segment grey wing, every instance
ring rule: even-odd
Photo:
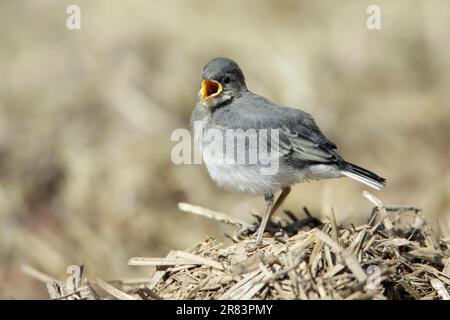
[[[281,128],[280,133],[280,143],[281,149],[285,150],[284,157],[293,162],[299,162],[299,164],[333,163],[341,159],[335,150],[336,149],[336,145],[324,136],[309,114],[302,112],[296,116],[289,119],[289,121],[285,121],[286,125]]]
[[[327,163],[333,163],[338,161],[342,158],[335,151],[336,145],[325,137],[320,130],[311,116],[307,113],[298,109],[294,109],[285,107],[276,107],[264,98],[258,97],[260,100],[257,106],[250,104],[255,107],[251,109],[236,105],[234,109],[230,108],[225,108],[217,112],[215,121],[228,128],[254,129],[279,129],[279,150],[281,158],[295,166],[301,166],[310,164]]]
[[[280,152],[283,159],[292,165],[301,167],[305,165],[318,164],[327,164],[336,162],[339,158],[339,157],[335,151],[335,145],[326,140],[322,141],[318,141],[311,136],[311,134],[305,134],[292,128],[284,127],[280,130]]]

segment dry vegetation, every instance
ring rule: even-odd
[[[180,213],[176,203],[187,202],[220,211],[237,220],[250,221],[252,212],[261,212],[264,200],[235,193],[228,193],[216,187],[202,166],[175,166],[170,159],[172,129],[187,128],[199,86],[200,68],[213,56],[227,56],[239,62],[246,74],[249,88],[280,104],[300,107],[313,114],[324,133],[339,146],[339,152],[347,159],[370,169],[387,178],[389,184],[378,196],[388,203],[407,203],[422,208],[424,216],[431,225],[448,225],[450,217],[450,90],[450,56],[447,49],[450,36],[450,3],[446,1],[376,1],[382,8],[382,31],[368,31],[365,24],[367,2],[358,0],[341,2],[282,0],[211,1],[191,0],[156,1],[130,0],[125,2],[78,0],[82,13],[82,30],[70,31],[65,28],[66,8],[73,0],[22,0],[0,2],[0,298],[48,298],[46,287],[21,273],[21,265],[31,266],[56,279],[65,279],[66,266],[85,262],[85,278],[93,279],[95,272],[107,280],[119,275],[128,280],[148,276],[148,269],[127,266],[126,261],[133,256],[163,256],[171,250],[185,251],[208,237],[219,239],[224,232],[233,233],[228,225]],[[306,206],[322,221],[335,210],[336,219],[343,225],[355,224],[360,233],[365,231],[367,204],[359,195],[362,187],[348,178],[295,186],[285,205],[300,218],[304,216],[301,207]],[[360,260],[383,248],[402,259],[407,259],[405,252],[424,247],[424,241],[410,239],[414,244],[388,247],[382,233],[374,233],[376,240]],[[426,272],[412,275],[424,280],[423,290],[412,281],[407,282],[423,297],[435,293],[428,285]],[[331,266],[322,260],[326,245],[316,251],[317,274],[321,275]],[[168,273],[154,290],[161,295],[173,285],[167,284],[172,275]],[[347,236],[346,226],[340,230],[344,249],[355,240],[356,232]],[[267,267],[272,274],[285,268],[285,261]],[[279,241],[258,251],[282,250]],[[230,283],[221,285],[224,294],[239,278],[237,274]],[[316,291],[305,282],[303,288],[308,296]],[[307,260],[316,241],[304,250]],[[341,278],[351,277],[351,271],[343,269]],[[266,295],[275,294],[269,280]],[[334,294],[324,283],[325,295]],[[304,268],[301,263],[297,271],[303,277]]]
[[[450,300],[450,238],[444,238],[431,228],[417,208],[404,206],[385,206],[370,193],[364,195],[376,205],[366,225],[342,227],[337,224],[334,215],[326,222],[322,223],[307,212],[308,218],[299,220],[289,211],[284,212],[289,219],[271,223],[261,246],[254,247],[255,239],[238,232],[225,244],[211,237],[191,250],[184,251],[172,250],[163,258],[134,257],[127,263],[131,266],[158,268],[147,277],[140,279],[124,278],[106,281],[97,276],[92,279],[83,279],[82,269],[78,275],[65,282],[56,281],[32,269],[25,270],[28,274],[46,282],[52,299],[195,299],[418,299],[437,299]],[[182,203],[180,209],[247,229],[248,225],[223,214]]]

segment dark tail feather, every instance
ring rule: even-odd
[[[367,185],[378,190],[382,189],[385,186],[386,180],[372,172],[353,164],[347,162],[343,162],[339,167],[342,174]]]

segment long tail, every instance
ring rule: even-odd
[[[340,170],[342,174],[364,184],[365,184],[375,189],[380,190],[385,186],[386,180],[372,172],[353,164],[344,161],[344,162],[339,165]]]

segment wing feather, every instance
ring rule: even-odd
[[[335,152],[336,145],[325,137],[320,130],[311,116],[302,110],[278,106],[267,100],[259,96],[253,95],[251,98],[247,97],[240,99],[229,105],[214,112],[213,119],[216,126],[220,126],[228,128],[251,129],[280,129],[279,144],[279,148],[280,156],[294,165],[302,166],[306,164],[325,163],[331,163],[340,160],[340,156]]]

